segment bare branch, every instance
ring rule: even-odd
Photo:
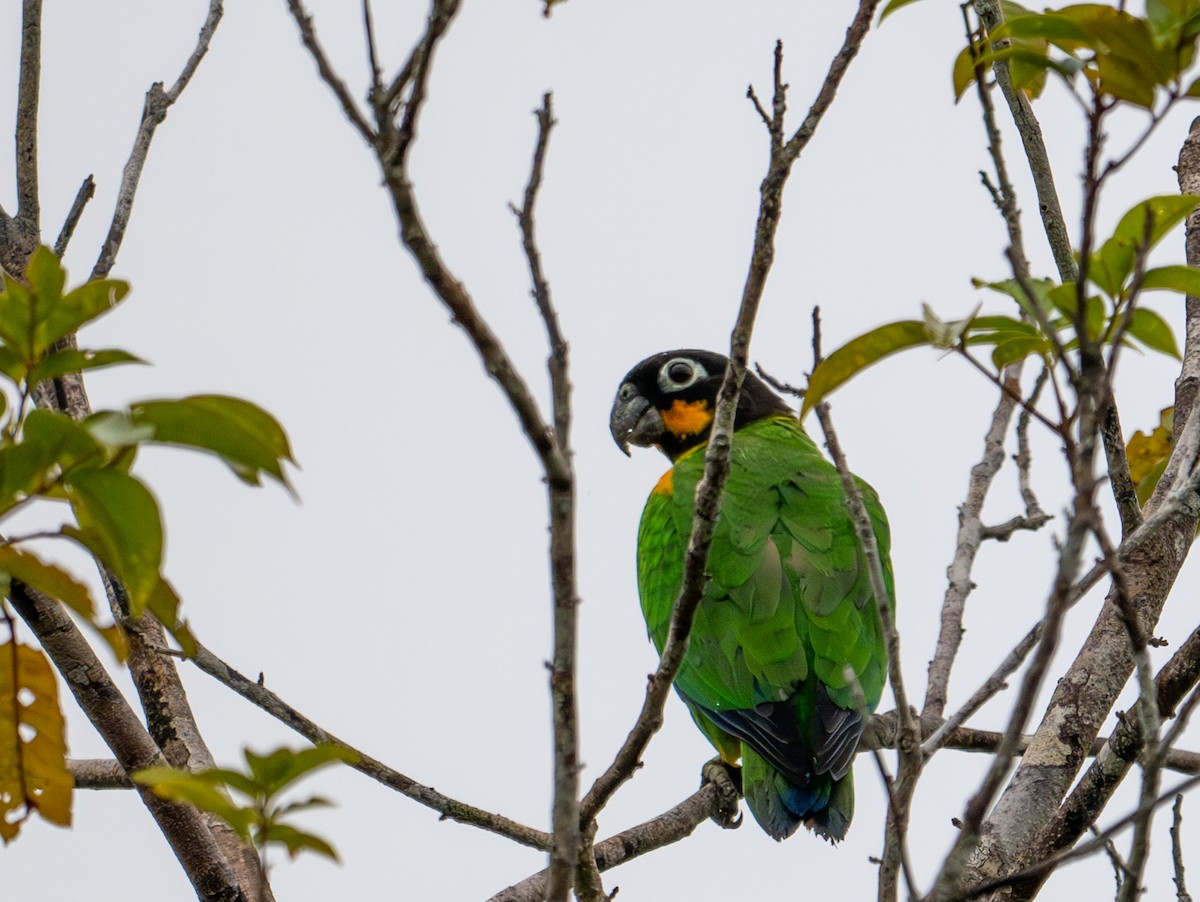
[[[1052,515],[1043,512],[1032,517],[1024,516],[1015,516],[1003,523],[992,526],[983,526],[981,533],[981,540],[995,540],[1001,542],[1007,542],[1017,531],[1037,531],[1052,519]]]
[[[1143,730],[1144,719],[1137,710],[1145,703],[1141,701],[1118,718],[1118,724],[1105,743],[1095,742],[1093,749],[1096,758],[1063,803],[1024,850],[1016,865],[1020,867],[1047,857],[1073,845],[1087,827],[1095,821],[1128,771],[1141,755],[1144,747]],[[1200,680],[1200,627],[1179,646],[1155,678],[1156,695],[1154,703],[1156,709],[1165,713],[1173,711],[1180,701]],[[1164,745],[1163,759],[1188,772],[1196,773],[1195,767],[1200,761],[1193,753],[1180,753]]]
[[[74,200],[54,246],[54,254],[61,259],[65,253],[68,244],[86,205],[95,194],[95,183],[93,177],[90,173],[82,184]]]
[[[907,828],[912,796],[923,764],[920,727],[908,701],[900,658],[900,638],[890,606],[890,598],[883,575],[882,561],[871,520],[862,499],[861,493],[840,446],[827,403],[821,403],[815,407],[830,455],[840,475],[848,507],[855,525],[855,533],[863,552],[877,613],[887,647],[887,668],[899,720],[897,747],[899,763],[895,782],[883,769],[890,799],[886,831],[887,838],[879,875],[879,896],[881,900],[896,898],[896,874],[902,870],[912,888],[912,880],[905,858]]]
[[[333,68],[317,38],[311,16],[306,10],[300,0],[287,0],[289,10],[299,29],[303,43],[316,64],[321,78],[335,95],[346,117],[368,144],[374,146],[378,136],[362,113],[346,85]]]
[[[162,82],[155,82],[147,92],[141,120],[132,151],[124,169],[113,216],[108,233],[92,272],[91,279],[105,278],[113,267],[127,228],[136,192],[155,131],[188,84],[208,50],[215,31],[223,13],[223,0],[210,0],[207,16],[200,30],[196,46],[170,90],[164,92]]]
[[[1185,867],[1183,862],[1181,832],[1182,818],[1181,809],[1183,798],[1182,794],[1177,794],[1172,809],[1173,819],[1170,834],[1172,843],[1173,879],[1176,886],[1176,896],[1177,902],[1192,902],[1192,897],[1186,889],[1185,878]]]
[[[575,693],[578,600],[576,582],[574,469],[566,481],[549,482],[550,549],[554,604],[554,654],[551,666],[551,690],[554,732],[554,789],[552,809],[553,859],[561,864],[561,875],[552,863],[552,881],[569,886],[567,864],[573,861],[584,879],[584,894],[597,900],[603,893],[590,849],[596,825],[580,823],[577,699]],[[550,351],[548,365],[551,387],[555,442],[570,468],[571,387],[569,377],[568,346],[560,330],[537,244],[534,213],[542,181],[549,138],[554,125],[551,93],[546,93],[537,114],[538,136],[522,208],[512,207],[518,220],[532,284],[532,295],[545,327]]]
[[[1039,621],[1006,657],[995,671],[975,692],[967,702],[940,727],[923,745],[923,752],[927,759],[970,717],[992,697],[1007,686],[1006,680],[1022,663],[1040,639],[1043,624]],[[928,714],[940,716],[936,711]]]
[[[359,759],[349,765],[372,779],[441,814],[443,818],[478,827],[508,838],[523,845],[542,850],[550,849],[550,836],[545,833],[448,797],[391,768],[330,733],[292,707],[262,683],[250,680],[199,643],[195,656],[190,659],[195,666],[314,744],[332,744],[350,751]]]
[[[133,789],[134,785],[119,762],[114,759],[68,759],[67,763],[73,777],[75,789],[105,790],[118,789]]]
[[[635,858],[683,839],[690,835],[697,826],[718,812],[722,804],[719,791],[712,783],[706,783],[697,792],[675,807],[651,820],[604,840],[593,847],[598,870],[602,872]],[[547,871],[543,870],[493,896],[489,902],[541,902],[545,899]]]
[[[1021,138],[1025,155],[1033,178],[1044,229],[1062,281],[1072,281],[1077,277],[1070,238],[1061,209],[1047,150],[1039,123],[1024,92],[1013,87],[1008,60],[1003,59],[994,63],[993,70]],[[988,32],[994,31],[1003,21],[1000,0],[973,0],[973,4]]]
[[[971,573],[983,536],[983,526],[980,518],[982,509],[993,480],[1004,461],[1004,439],[1017,404],[1012,392],[1001,392],[985,438],[983,457],[972,467],[966,497],[959,509],[959,524],[955,542],[955,554],[947,572],[949,580],[941,611],[941,625],[933,657],[928,668],[928,682],[923,710],[924,715],[940,717],[945,709],[950,674],[961,643],[966,599],[973,587]],[[1020,364],[1004,373],[1004,381],[1011,386],[1019,385]]]
[[[1017,887],[1033,878],[1043,877],[1063,863],[1090,855],[1102,850],[1111,839],[1143,814],[1144,804],[1117,821],[1090,841],[1057,854],[1017,872],[975,884],[950,897],[953,902],[964,902],[1006,887]],[[1189,778],[1151,801],[1150,807],[1157,808],[1200,783],[1200,774]]]
[[[16,136],[16,169],[18,204],[16,219],[23,230],[36,236],[40,231],[40,211],[37,144],[41,62],[41,34],[42,0],[22,0],[21,53],[17,103]]]

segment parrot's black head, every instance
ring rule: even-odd
[[[629,444],[658,447],[673,461],[692,448],[707,442],[714,417],[717,396],[728,361],[724,355],[704,350],[685,349],[659,353],[640,362],[623,379],[611,411],[610,428],[615,441],[627,455]],[[747,373],[740,393],[734,429],[766,417],[791,414],[789,406],[752,373]]]

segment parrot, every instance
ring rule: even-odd
[[[800,825],[835,844],[845,837],[854,809],[852,765],[867,717],[878,706],[887,677],[887,648],[865,558],[837,469],[824,457],[787,403],[751,372],[746,374],[736,409],[729,470],[707,562],[708,582],[698,607],[674,687],[698,727],[741,783],[742,793],[755,820],[777,842],[794,834]],[[641,607],[652,642],[661,654],[668,635],[673,606],[682,586],[685,553],[692,528],[694,502],[727,358],[712,351],[685,349],[654,354],[633,367],[622,380],[609,417],[612,437],[627,456],[631,445],[659,448],[673,464],[651,491],[641,516],[637,544],[637,579]],[[878,544],[889,609],[895,610],[889,526],[875,490],[855,477]]]

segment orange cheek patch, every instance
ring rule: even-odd
[[[673,495],[674,490],[673,485],[673,468],[664,473],[652,490],[652,494],[659,495]]]
[[[700,433],[710,425],[713,419],[713,415],[709,408],[708,402],[704,399],[692,402],[687,402],[679,400],[674,401],[671,408],[665,411],[661,411],[661,418],[665,427],[676,436],[681,439]]]

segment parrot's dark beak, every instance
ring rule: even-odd
[[[610,430],[616,444],[626,455],[630,456],[629,445],[645,446],[657,445],[666,429],[658,412],[643,396],[628,390],[633,386],[627,384],[618,395],[610,414]]]

